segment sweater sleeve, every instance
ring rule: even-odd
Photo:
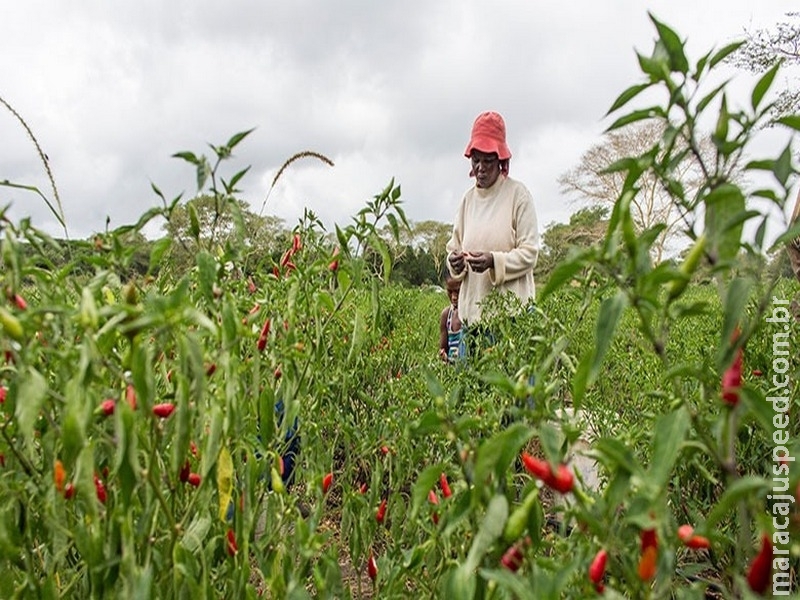
[[[493,252],[494,268],[490,270],[490,277],[493,285],[499,286],[509,281],[525,276],[532,271],[537,262],[539,250],[539,238],[538,223],[532,196],[526,188],[522,187],[515,196],[513,207],[514,248],[507,252]]]
[[[457,281],[463,281],[467,274],[468,269],[465,268],[460,274],[456,274],[453,270],[448,259],[449,255],[455,252],[461,252],[463,247],[463,234],[464,212],[464,201],[463,199],[458,209],[454,223],[453,230],[450,238],[446,245],[446,251],[445,264],[452,278]]]

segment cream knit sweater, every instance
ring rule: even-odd
[[[535,296],[533,270],[536,264],[539,250],[538,222],[531,194],[522,183],[501,174],[493,186],[485,189],[474,187],[467,191],[462,200],[455,219],[452,235],[446,247],[448,255],[454,252],[492,252],[495,267],[482,273],[475,273],[468,268],[458,275],[450,271],[454,278],[462,281],[459,299],[459,313],[462,320],[470,325],[477,323],[481,316],[481,301],[496,287],[502,292],[513,292],[524,303]]]

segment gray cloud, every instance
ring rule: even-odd
[[[180,150],[207,152],[207,143],[223,143],[235,132],[257,128],[239,148],[226,174],[253,165],[241,188],[257,212],[280,165],[297,151],[314,150],[335,160],[335,168],[309,159],[293,164],[273,191],[265,211],[295,222],[307,205],[329,225],[345,222],[393,177],[402,185],[406,211],[411,220],[450,220],[469,181],[463,152],[475,114],[491,108],[505,115],[513,154],[512,174],[532,188],[541,224],[565,220],[575,208],[560,197],[556,181],[602,134],[607,109],[622,90],[640,81],[635,52],[650,53],[655,35],[647,10],[677,30],[694,56],[735,39],[746,28],[770,26],[795,7],[793,0],[775,0],[755,11],[750,0],[654,0],[645,7],[635,0],[561,3],[446,1],[377,2],[365,0],[301,0],[290,3],[193,1],[112,3],[96,0],[70,4],[49,0],[33,0],[4,7],[0,20],[2,95],[26,119],[50,158],[73,238],[104,229],[107,216],[114,227],[131,221],[159,202],[149,187],[152,181],[169,197],[194,193],[192,168],[169,156]],[[30,140],[11,114],[0,109],[0,179],[39,186],[49,197],[49,186]],[[31,215],[35,225],[60,234],[42,201],[27,193],[0,187],[0,205],[12,203],[11,216]]]

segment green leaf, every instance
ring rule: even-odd
[[[746,42],[744,40],[729,44],[722,48],[714,54],[711,58],[709,62],[709,67],[713,69],[715,66],[734,52]]]
[[[532,437],[533,432],[528,426],[521,423],[514,423],[507,428],[496,434],[478,448],[475,466],[475,481],[481,484],[485,483],[489,477],[493,473],[498,480],[502,478],[525,444]]]
[[[544,301],[552,293],[574,278],[575,275],[582,271],[586,264],[586,256],[589,252],[583,252],[568,260],[560,262],[553,270],[549,276],[545,285],[539,294],[540,301]]]
[[[202,159],[197,162],[196,167],[196,175],[197,189],[198,191],[202,190],[211,172],[210,166],[206,158],[203,155]]]
[[[485,555],[502,534],[508,516],[509,508],[507,498],[502,494],[495,494],[490,501],[479,529],[474,539],[462,568],[469,572],[474,572]]]
[[[771,86],[778,71],[780,66],[778,61],[774,66],[767,71],[759,80],[752,91],[751,100],[752,107],[755,112],[757,110],[763,98]]]
[[[800,236],[800,221],[798,221],[779,236],[776,239],[770,249],[770,253],[775,250],[782,245],[791,241]]]
[[[793,115],[788,115],[777,119],[777,123],[781,124],[796,130],[800,131],[800,114],[795,114]]]
[[[154,270],[162,267],[162,261],[165,255],[172,245],[172,238],[168,236],[165,236],[153,242],[151,249],[148,266],[148,274],[152,274]]]
[[[728,261],[735,258],[740,248],[742,228],[742,222],[738,220],[745,207],[745,199],[740,188],[735,185],[727,183],[712,190],[705,199],[706,210],[705,219],[705,230],[708,236],[710,251],[720,261]]]
[[[477,572],[484,580],[497,583],[498,589],[506,592],[506,596],[500,596],[503,598],[513,598],[516,600],[537,600],[546,596],[541,596],[541,591],[531,585],[531,581],[526,578],[517,575],[504,568],[488,569],[482,568]]]
[[[180,158],[192,164],[197,165],[201,162],[194,153],[187,151],[182,152],[178,152],[172,155],[171,157]],[[159,190],[153,186],[153,188],[159,196],[163,197]]]
[[[732,362],[735,345],[729,341],[734,339],[736,330],[740,325],[748,303],[753,285],[753,280],[743,277],[736,277],[728,284],[724,290],[723,304],[724,308],[720,345],[717,355],[717,368],[721,370]]]
[[[705,526],[710,531],[730,512],[734,510],[737,503],[741,501],[745,501],[754,496],[761,496],[767,492],[769,488],[768,481],[764,478],[752,476],[745,476],[728,485],[724,492],[707,516]]]
[[[198,268],[198,280],[199,288],[204,298],[210,302],[214,302],[214,285],[217,279],[217,274],[218,264],[215,258],[208,252],[204,250],[198,253],[196,260]]]
[[[775,428],[773,419],[776,415],[775,409],[772,403],[766,400],[763,394],[757,393],[746,385],[740,389],[740,397],[742,402],[768,436],[772,438]]]
[[[710,92],[705,96],[698,102],[696,111],[699,115],[705,108],[719,93],[725,89],[729,82],[729,80],[727,80],[721,84]]]
[[[227,148],[232,149],[242,141],[246,137],[256,129],[254,128],[249,129],[249,130],[235,134],[229,140],[226,145]]]
[[[727,107],[726,95],[723,93],[715,130],[712,136],[712,139],[718,147],[727,140],[728,130],[728,125],[730,117]]]
[[[656,422],[653,440],[653,453],[649,471],[650,477],[650,482],[656,485],[660,496],[669,479],[674,465],[682,449],[682,444],[689,429],[690,421],[689,415],[685,408],[681,408],[673,412],[659,417]]]
[[[40,416],[40,411],[47,394],[47,383],[44,377],[30,365],[18,374],[18,388],[15,409],[15,417],[19,432],[21,433],[29,449],[33,448],[36,423]]]
[[[589,386],[593,383],[599,373],[607,351],[615,334],[617,326],[627,304],[627,296],[621,289],[614,297],[604,299],[600,307],[597,319],[593,353],[588,380]]]
[[[788,180],[794,173],[792,165],[792,141],[790,140],[785,148],[774,164],[773,172],[776,178],[784,188],[788,187]]]
[[[654,84],[651,83],[641,84],[632,86],[627,89],[621,94],[617,98],[607,112],[606,117],[626,104],[645,90],[649,88]]]
[[[210,529],[212,521],[208,516],[197,515],[190,523],[181,539],[180,544],[188,551],[193,554],[197,554],[203,549],[205,540]]]
[[[619,440],[614,438],[602,438],[593,443],[593,449],[600,457],[602,461],[611,471],[618,470],[631,474],[641,475],[643,472],[641,466],[633,452]]]
[[[248,167],[236,173],[231,179],[230,183],[225,186],[228,193],[231,194],[235,192],[235,186],[250,169],[250,165]]]
[[[655,25],[662,43],[668,54],[670,70],[673,72],[679,72],[685,75],[688,71],[689,67],[688,61],[685,55],[682,43],[676,32],[650,15],[650,19]]]
[[[638,110],[632,112],[624,116],[619,118],[606,128],[605,133],[621,128],[632,123],[657,117],[665,117],[664,109],[658,106],[654,106],[646,109]]]
[[[474,598],[476,593],[477,585],[477,576],[474,571],[466,569],[463,564],[453,568],[444,576],[443,592],[441,597],[446,598],[457,598],[467,600]]]
[[[427,501],[429,493],[436,485],[442,472],[446,471],[446,465],[443,463],[437,463],[426,468],[418,477],[412,488],[412,506],[410,518],[414,518],[418,513],[421,506]]]

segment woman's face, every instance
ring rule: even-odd
[[[472,150],[470,157],[472,168],[476,178],[476,187],[481,188],[489,188],[495,183],[500,173],[500,163],[497,153],[488,154],[477,150]]]

